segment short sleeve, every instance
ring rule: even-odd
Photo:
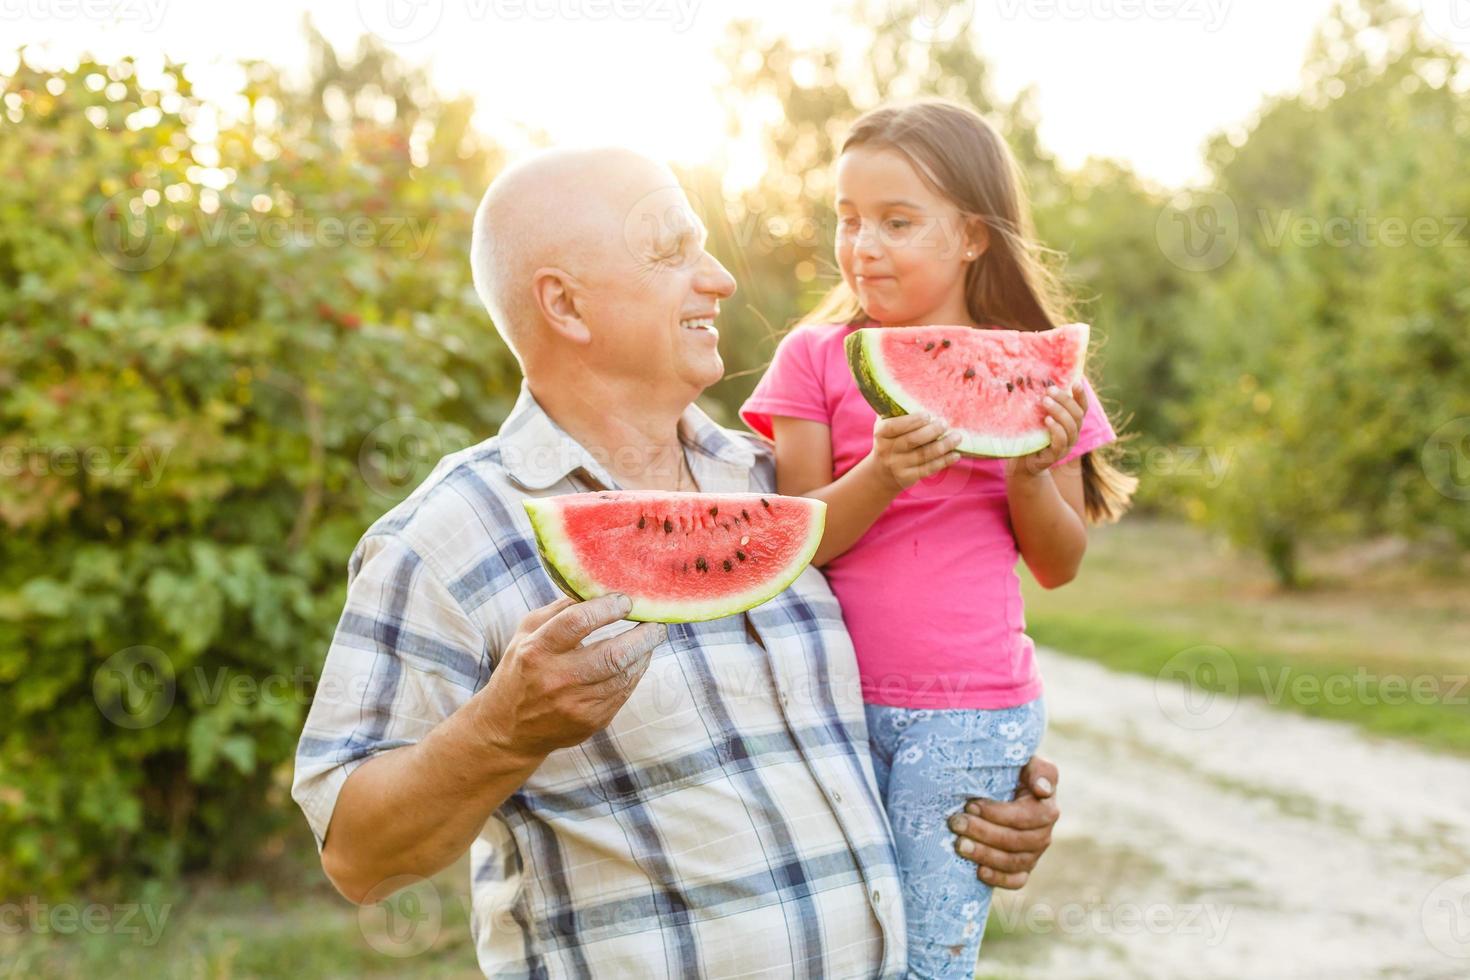
[[[306,816],[320,849],[324,841],[339,792],[350,773],[377,753],[415,743],[467,701],[482,684],[489,665],[483,633],[415,551],[396,536],[379,534],[364,538],[352,562],[345,607],[329,648],[297,750],[292,795]]]
[[[1084,454],[1116,440],[1116,434],[1090,383],[1084,375],[1082,383],[1087,399],[1084,417],[1079,432],[1078,439],[1062,463],[1071,462]]]
[[[815,359],[814,342],[818,334],[808,326],[791,331],[779,344],[769,367],[751,395],[740,408],[739,415],[752,430],[767,438],[773,438],[772,416],[780,415],[830,424],[831,418],[819,364]]]

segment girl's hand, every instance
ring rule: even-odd
[[[1047,411],[1046,424],[1052,440],[1048,447],[1036,452],[1009,460],[1006,467],[1007,476],[1037,476],[1065,458],[1077,441],[1086,409],[1086,394],[1080,380],[1067,393],[1056,387],[1049,388],[1043,404]]]
[[[923,414],[878,419],[875,424],[873,456],[878,460],[880,470],[901,492],[920,480],[945,469],[959,460],[960,454],[954,450],[960,442],[960,434],[948,431],[941,422]]]

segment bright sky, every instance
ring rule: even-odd
[[[527,125],[545,131],[556,142],[618,142],[679,163],[730,162],[721,107],[713,93],[723,70],[713,53],[732,17],[749,17],[800,42],[841,41],[849,5],[831,0],[416,0],[235,0],[0,0],[0,46],[37,43],[62,58],[87,49],[101,54],[168,55],[190,62],[255,57],[299,67],[305,54],[299,28],[304,10],[331,39],[343,44],[372,29],[408,59],[429,63],[442,89],[476,95],[482,127],[512,144]],[[936,32],[970,31],[994,69],[999,94],[1008,98],[1028,84],[1037,87],[1042,142],[1070,166],[1093,154],[1121,158],[1149,177],[1171,185],[1201,177],[1201,148],[1211,132],[1245,122],[1266,95],[1294,89],[1313,30],[1333,0],[962,0],[953,4],[930,1]]]

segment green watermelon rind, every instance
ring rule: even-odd
[[[924,411],[922,401],[909,392],[886,372],[878,345],[881,330],[890,328],[860,328],[847,336],[844,345],[851,372],[863,397],[880,416],[890,418]],[[962,455],[980,458],[1006,458],[1022,456],[1045,449],[1050,445],[1051,435],[1044,429],[1034,434],[1010,439],[986,435],[972,430],[960,429],[961,441],[957,449]],[[1089,333],[1088,324],[1070,324],[1070,328],[1080,328],[1080,349],[1076,369],[1065,380],[1068,387],[1082,378]]]
[[[807,539],[798,553],[780,572],[771,576],[757,587],[719,601],[680,602],[632,596],[633,606],[624,619],[637,622],[688,623],[712,620],[742,613],[768,601],[787,589],[807,569],[819,546],[825,529],[826,502],[809,498],[799,498],[810,507],[812,518]],[[616,591],[600,585],[583,570],[575,557],[575,549],[563,529],[559,508],[552,498],[529,498],[522,501],[532,525],[540,559],[550,578],[564,594],[580,602]]]

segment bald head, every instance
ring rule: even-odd
[[[495,324],[510,347],[521,358],[538,340],[541,317],[533,296],[532,281],[537,269],[554,267],[574,274],[596,263],[608,249],[624,248],[624,225],[637,200],[661,185],[679,194],[677,179],[667,167],[624,148],[548,150],[507,168],[492,182],[475,213],[470,260],[475,288]]]

